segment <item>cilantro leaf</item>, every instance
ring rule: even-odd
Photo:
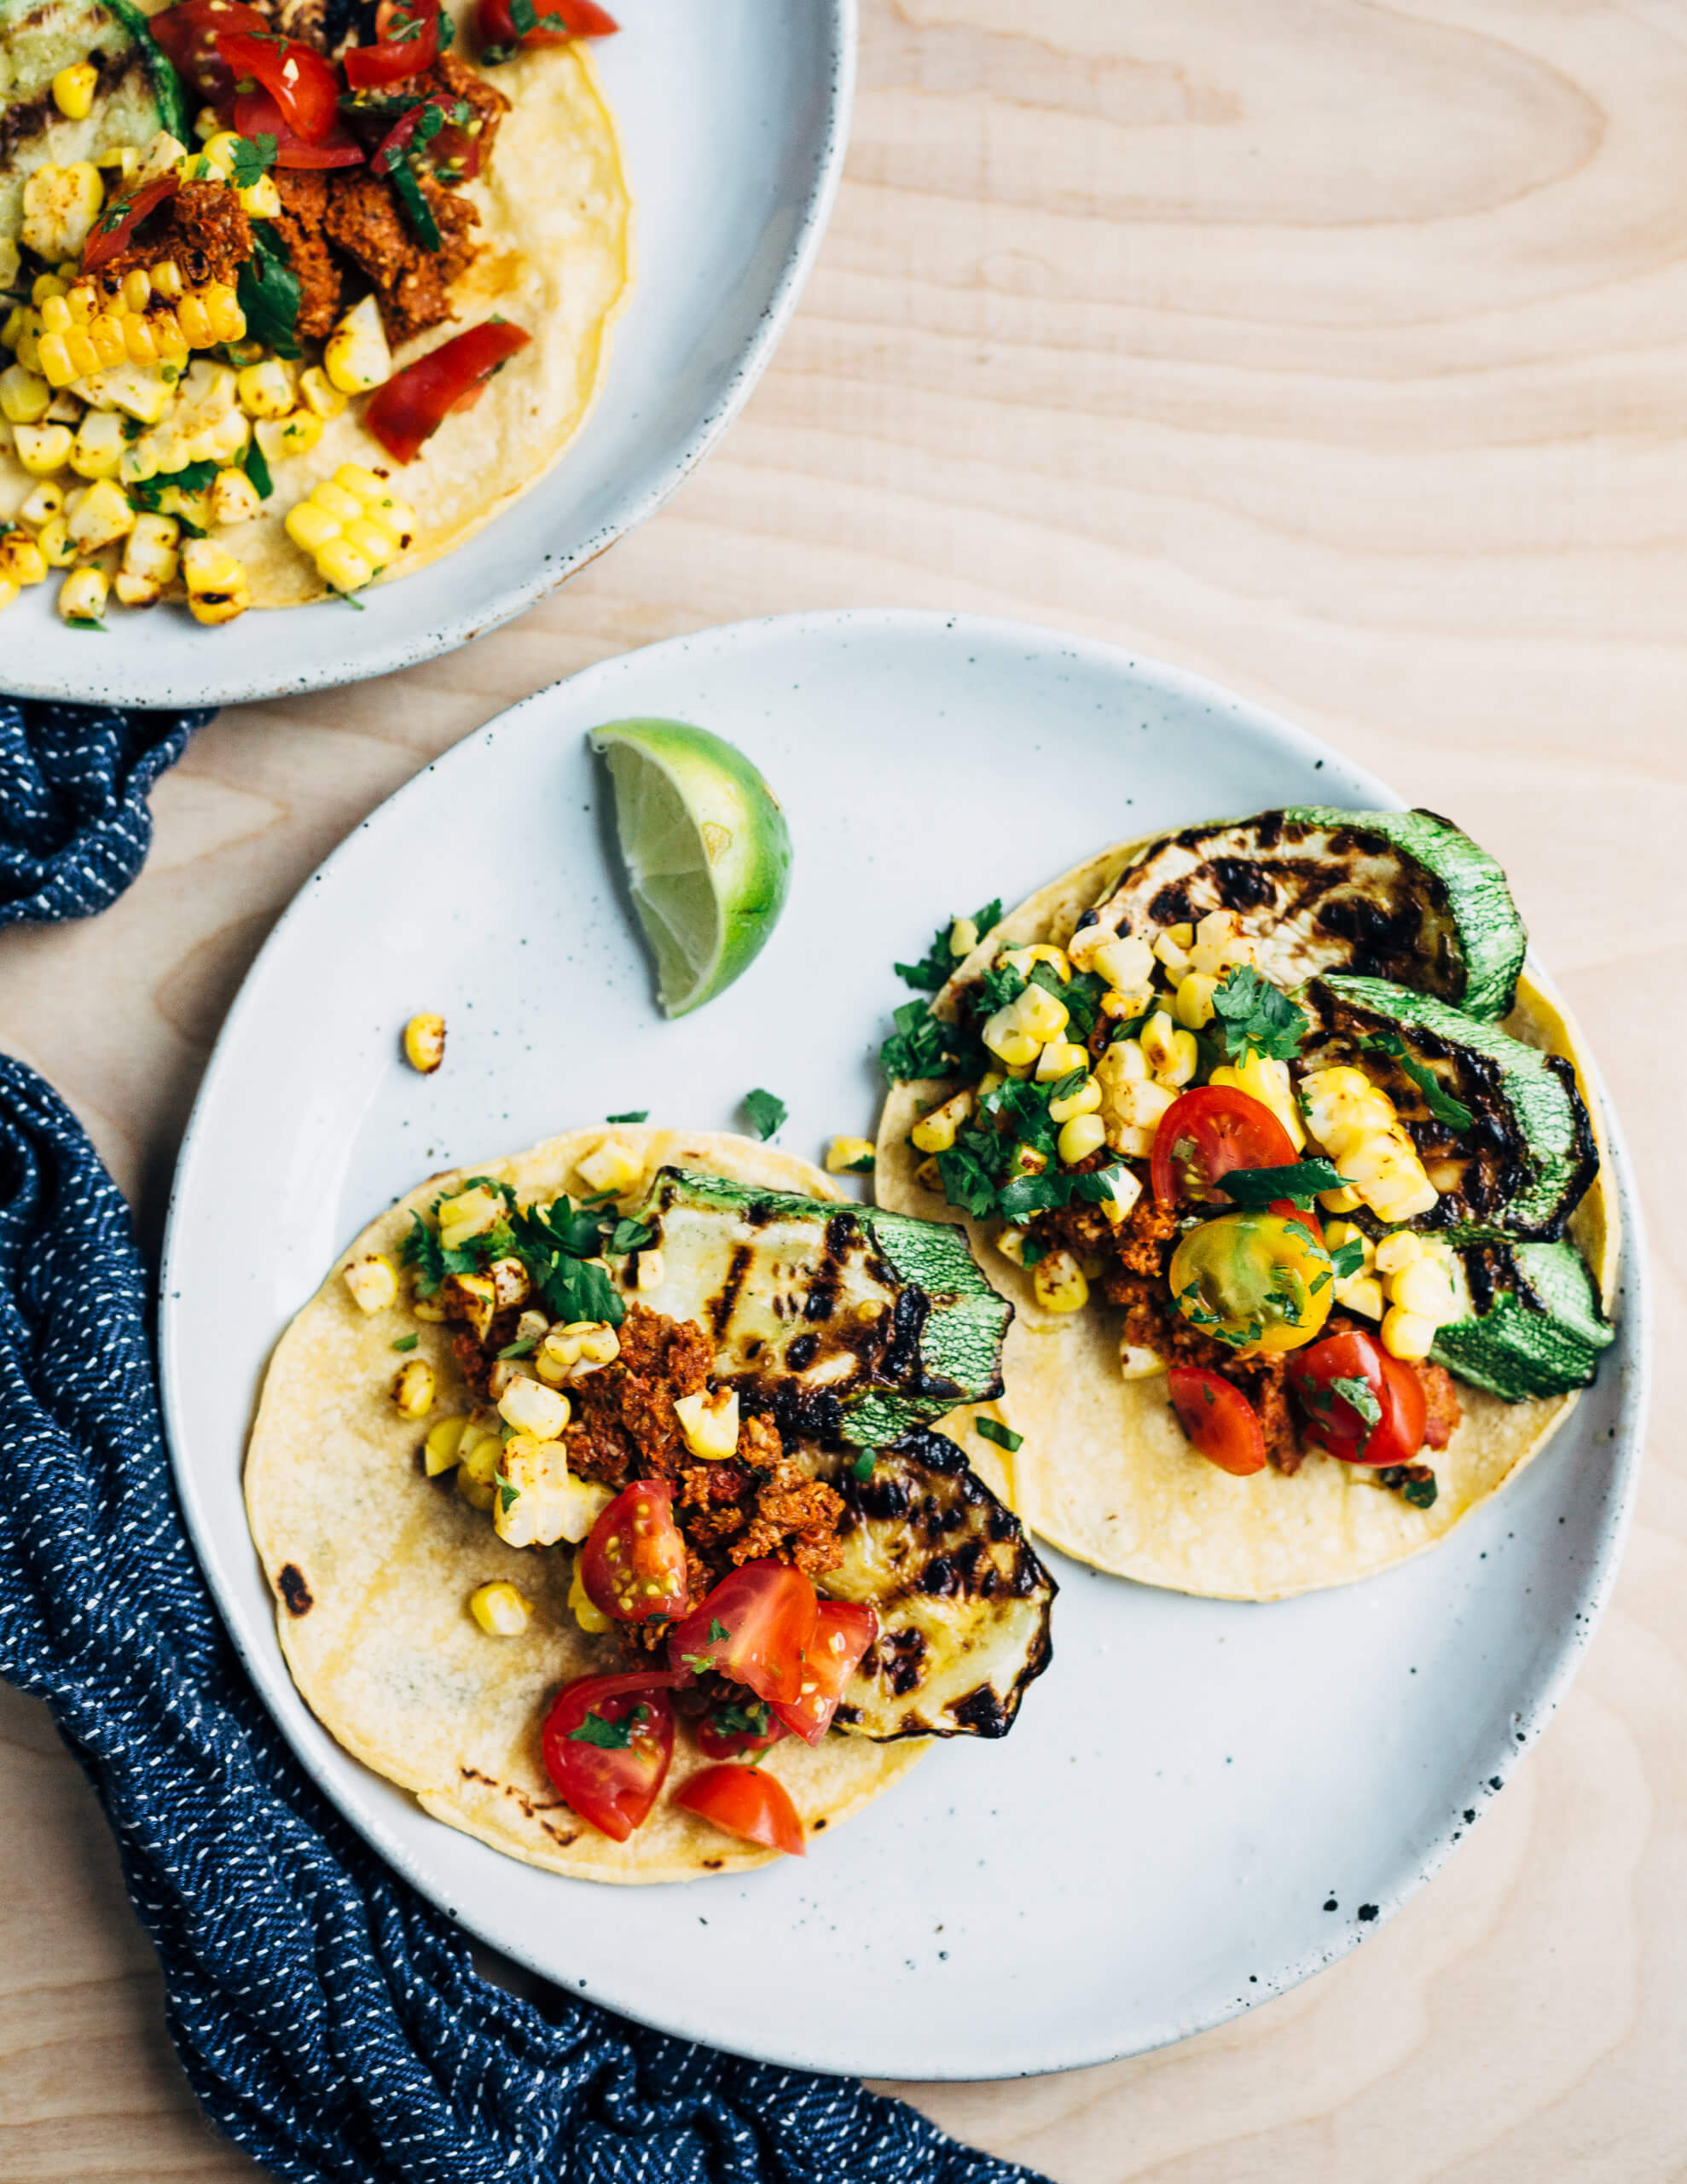
[[[242,462],[244,471],[262,500],[272,497],[274,491],[273,478],[262,450],[256,439],[252,439],[248,443]]]
[[[655,1231],[652,1227],[630,1218],[623,1217],[617,1220],[605,1247],[610,1254],[623,1256],[645,1249],[654,1241]]]
[[[1381,1468],[1375,1473],[1380,1484],[1399,1491],[1409,1504],[1424,1509],[1433,1507],[1438,1496],[1438,1485],[1433,1472],[1422,1466],[1393,1466]]]
[[[232,162],[232,180],[237,189],[253,188],[274,164],[277,152],[277,138],[273,134],[261,133],[252,138],[241,138],[235,148]]]
[[[447,1273],[443,1249],[434,1231],[427,1228],[415,1212],[411,1212],[411,1232],[404,1240],[401,1251],[402,1263],[415,1270],[417,1294],[425,1298],[432,1298],[442,1286]]]
[[[577,1727],[569,1732],[569,1740],[577,1740],[606,1751],[627,1750],[631,1746],[637,1711],[612,1722],[594,1712],[588,1711]]]
[[[726,1641],[731,1636],[728,1628],[716,1618],[711,1618],[708,1633],[709,1643],[718,1643]]]
[[[988,1417],[980,1417],[974,1420],[975,1428],[981,1437],[1000,1447],[1009,1453],[1016,1452],[1023,1444],[1023,1436]]]
[[[646,1109],[608,1115],[605,1118],[608,1124],[641,1124],[646,1120],[650,1111]]]
[[[1227,1170],[1218,1178],[1218,1185],[1234,1205],[1250,1211],[1263,1210],[1277,1200],[1288,1200],[1300,1207],[1309,1207],[1319,1194],[1342,1188],[1342,1178],[1330,1162],[1320,1157],[1274,1166]]]
[[[888,1081],[894,1083],[955,1075],[965,1052],[954,1027],[934,1015],[925,1003],[914,999],[898,1007],[893,1014],[896,1031],[881,1044],[878,1065]]]
[[[1435,1072],[1412,1057],[1398,1033],[1390,1032],[1367,1038],[1361,1043],[1365,1050],[1381,1053],[1398,1061],[1401,1068],[1423,1095],[1431,1114],[1452,1130],[1462,1132],[1470,1130],[1474,1121],[1473,1112],[1444,1089]]]
[[[417,1333],[413,1333],[392,1340],[390,1346],[395,1352],[406,1353],[415,1350],[419,1345],[420,1338]]]
[[[1368,1427],[1374,1427],[1381,1419],[1381,1405],[1368,1380],[1360,1374],[1334,1379],[1330,1384],[1333,1391],[1349,1405]]]
[[[852,1477],[858,1481],[864,1482],[871,1478],[875,1466],[876,1451],[864,1449],[850,1467]]]
[[[988,967],[979,978],[975,990],[977,1008],[982,1014],[992,1014],[1009,1005],[1024,992],[1029,982],[1023,973],[1012,965],[999,961]]]
[[[894,963],[893,968],[905,983],[919,990],[936,992],[948,982],[959,960],[951,950],[950,936],[956,920],[951,919],[938,928],[924,956],[915,964]],[[978,909],[971,920],[981,938],[1000,921],[1002,906],[1000,897]]]
[[[498,1487],[500,1513],[507,1514],[519,1497],[519,1490],[509,1481],[499,1481]]]
[[[745,1095],[742,1105],[746,1117],[758,1138],[765,1141],[772,1137],[787,1119],[788,1107],[777,1095],[758,1087]]]
[[[1336,1281],[1344,1281],[1359,1275],[1363,1269],[1365,1260],[1363,1243],[1355,1239],[1333,1250],[1330,1255],[1333,1272]]]
[[[251,223],[252,253],[239,268],[236,298],[246,320],[246,339],[261,344],[282,358],[297,359],[302,355],[296,332],[301,296],[300,283],[285,247],[276,241],[271,224],[260,220]]]
[[[531,1355],[537,1347],[538,1338],[535,1336],[515,1341],[502,1348],[496,1354],[500,1360],[524,1357]]]
[[[1259,1055],[1288,1060],[1296,1054],[1311,1024],[1305,1012],[1250,966],[1232,967],[1211,996],[1215,1014],[1222,1021],[1224,1043],[1230,1056],[1240,1059],[1250,1046]]]

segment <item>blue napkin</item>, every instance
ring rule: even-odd
[[[171,2036],[200,2101],[221,2129],[280,2178],[316,2184],[1007,2184],[1030,2173],[962,2149],[910,2110],[850,2083],[754,2064],[646,2031],[559,1993],[542,2010],[479,1979],[461,1934],[371,1853],[305,1777],[245,1677],[201,1577],[175,1500],[161,1435],[147,1321],[150,1289],[123,1200],[72,1115],[37,1074],[0,1054],[0,1675],[47,1701],[113,1826],[128,1889],[163,1964]],[[150,834],[143,794],[204,715],[165,723],[0,702],[0,920],[86,915],[114,897],[139,868]]]

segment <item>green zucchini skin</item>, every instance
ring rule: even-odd
[[[1497,1021],[1510,1012],[1527,938],[1503,871],[1494,859],[1452,823],[1428,811],[1354,811],[1304,805],[1197,826],[1161,838],[1141,851],[1094,915],[1112,931],[1146,938],[1217,909],[1234,910],[1257,944],[1261,970],[1277,984],[1291,989],[1319,974],[1372,976],[1429,993],[1482,1021]]]
[[[1456,1248],[1466,1310],[1462,1318],[1439,1329],[1431,1357],[1459,1379],[1512,1403],[1557,1396],[1591,1383],[1602,1354],[1615,1339],[1615,1329],[1604,1316],[1587,1267],[1569,1242],[1516,1242],[1499,1239],[1461,1244]]]
[[[1313,1024],[1295,1068],[1297,1074],[1340,1063],[1362,1066],[1392,1099],[1441,1197],[1421,1225],[1433,1228],[1480,1231],[1527,1240],[1556,1240],[1593,1180],[1598,1160],[1591,1125],[1568,1060],[1543,1053],[1426,995],[1380,980],[1334,976],[1313,981],[1298,996]],[[1398,1037],[1413,1060],[1434,1072],[1445,1090],[1472,1110],[1470,1130],[1458,1131],[1432,1116],[1423,1093],[1400,1062],[1365,1043],[1389,1034]]]

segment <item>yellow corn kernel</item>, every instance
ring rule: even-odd
[[[322,506],[315,494],[296,503],[284,520],[284,527],[289,537],[304,552],[315,558],[323,548],[339,536],[340,521]]]
[[[1397,1304],[1390,1307],[1383,1318],[1380,1333],[1383,1347],[1394,1357],[1408,1362],[1427,1358],[1433,1345],[1436,1331],[1435,1322]]]
[[[1454,1317],[1457,1309],[1449,1269],[1437,1253],[1427,1252],[1415,1263],[1391,1276],[1383,1286],[1389,1302],[1439,1327]]]
[[[37,543],[49,567],[70,567],[76,560],[76,549],[69,537],[67,520],[61,514],[53,517],[42,526],[37,535]]]
[[[1249,1046],[1239,1063],[1222,1065],[1212,1072],[1210,1083],[1238,1089],[1267,1107],[1283,1126],[1297,1153],[1305,1146],[1307,1136],[1285,1061],[1263,1055]]]
[[[948,943],[950,956],[958,961],[968,955],[977,946],[980,936],[977,922],[970,917],[958,915],[952,920]]]
[[[0,346],[14,350],[27,321],[27,313],[24,305],[13,304],[0,323]]]
[[[1023,1265],[1024,1246],[1027,1240],[1026,1233],[1023,1228],[1010,1224],[1000,1230],[995,1240],[995,1248],[1013,1264]]]
[[[218,342],[235,343],[244,340],[247,330],[246,316],[239,303],[236,291],[224,283],[207,283],[200,293],[214,337]]]
[[[872,1142],[864,1138],[840,1136],[832,1139],[826,1155],[825,1165],[827,1171],[834,1174],[848,1172],[872,1173],[876,1165],[876,1149]]]
[[[60,70],[50,82],[53,99],[61,114],[70,120],[84,120],[90,112],[98,82],[98,69],[90,61],[79,61]]]
[[[392,357],[375,299],[367,295],[340,320],[325,344],[323,363],[328,379],[337,389],[347,395],[367,392],[385,383],[393,372]]]
[[[721,1390],[713,1394],[700,1393],[675,1399],[674,1407],[687,1446],[693,1455],[704,1461],[717,1461],[730,1457],[735,1453],[739,1429],[739,1400],[736,1390]]]
[[[12,425],[38,423],[44,417],[53,398],[53,389],[46,380],[16,362],[0,372],[0,413]]]
[[[1387,1307],[1381,1283],[1372,1275],[1361,1275],[1336,1285],[1336,1299],[1343,1308],[1377,1321],[1382,1320]]]
[[[477,1588],[470,1595],[468,1607],[478,1626],[489,1636],[508,1637],[519,1636],[528,1627],[531,1614],[531,1603],[512,1583],[496,1580]]]
[[[56,604],[59,614],[68,622],[99,622],[103,616],[110,588],[105,572],[96,566],[75,569],[61,586]]]
[[[1061,1127],[1058,1140],[1058,1148],[1061,1160],[1066,1166],[1075,1166],[1103,1147],[1106,1141],[1106,1125],[1098,1113],[1087,1112],[1073,1117]]]
[[[339,414],[346,408],[346,397],[333,384],[321,367],[312,365],[300,374],[299,392],[304,404],[326,422]]]
[[[208,160],[216,170],[226,177],[233,173],[235,161],[241,150],[243,140],[235,131],[219,131],[204,141],[200,156]]]
[[[623,1141],[611,1136],[601,1142],[594,1151],[577,1164],[577,1173],[593,1193],[611,1192],[619,1195],[629,1192],[643,1174],[643,1157]]]
[[[150,269],[148,277],[152,292],[171,303],[183,296],[184,287],[179,266],[173,259],[165,258],[156,263]]]
[[[1032,1269],[1033,1287],[1038,1303],[1047,1311],[1070,1313],[1081,1309],[1088,1300],[1089,1291],[1087,1281],[1073,1254],[1064,1250],[1055,1250],[1039,1261]]]
[[[202,624],[215,625],[234,619],[251,605],[250,584],[243,564],[212,539],[200,537],[188,539],[182,551],[182,570],[188,588],[189,612]]]
[[[63,514],[65,492],[57,484],[44,480],[36,485],[19,510],[20,520],[38,528]]]
[[[343,527],[342,536],[346,542],[369,561],[376,574],[380,573],[390,561],[396,558],[399,549],[397,542],[381,525],[365,516],[361,516]]]
[[[1215,1012],[1213,998],[1218,980],[1205,973],[1190,973],[1177,985],[1174,1006],[1180,1025],[1192,1031],[1203,1028],[1212,1020]]]
[[[48,162],[37,169],[24,184],[20,238],[25,246],[53,263],[80,257],[104,200],[103,182],[92,161],[81,160],[62,167]]]
[[[79,554],[86,557],[128,534],[134,526],[136,511],[125,495],[112,479],[96,479],[78,498],[73,506],[67,502],[69,534]]]
[[[398,1292],[397,1272],[391,1258],[383,1253],[369,1253],[345,1267],[342,1276],[353,1301],[363,1313],[372,1315],[390,1307],[396,1302]]]
[[[138,515],[125,543],[123,566],[114,583],[118,596],[125,606],[139,607],[154,604],[177,577],[179,563],[177,543],[180,526],[174,518],[148,512]]]
[[[461,1415],[442,1419],[431,1427],[423,1443],[424,1473],[430,1478],[435,1478],[456,1467],[460,1460],[461,1448],[470,1420]]]
[[[1010,1070],[1028,1072],[1041,1050],[1038,1041],[1027,1033],[999,1021],[1006,1012],[1000,1012],[987,1023],[983,1036],[984,1043]]]
[[[128,270],[122,277],[120,293],[123,303],[131,313],[143,312],[151,297],[153,287],[152,276],[146,268],[136,267]]]
[[[1140,1041],[1135,1038],[1116,1038],[1107,1047],[1095,1066],[1097,1074],[1106,1088],[1113,1088],[1128,1081],[1145,1082],[1151,1075]]]
[[[1056,1080],[1075,1069],[1089,1070],[1092,1059],[1086,1046],[1065,1040],[1055,1040],[1045,1046],[1038,1057],[1034,1073],[1036,1080],[1041,1083]]]
[[[121,419],[116,412],[90,410],[81,419],[69,455],[70,468],[78,475],[90,480],[116,476],[127,444]]]
[[[241,370],[237,380],[238,398],[247,413],[254,418],[270,419],[285,416],[294,407],[294,385],[287,364],[280,359],[270,358]]]
[[[14,441],[18,458],[24,469],[32,476],[49,477],[63,468],[72,454],[72,436],[68,427],[61,424],[44,423],[38,425],[20,425],[14,427]]]
[[[0,577],[22,589],[44,580],[48,562],[38,540],[18,527],[0,528]]]
[[[243,470],[227,467],[218,471],[211,488],[210,511],[216,524],[224,526],[253,520],[261,512],[261,500],[255,486]]]
[[[433,1407],[436,1390],[435,1376],[432,1366],[425,1360],[413,1357],[402,1367],[392,1382],[391,1397],[403,1416],[420,1420]]]
[[[96,299],[92,288],[88,283],[78,282],[67,289],[64,302],[69,322],[86,328],[96,314]]]
[[[1150,1378],[1167,1370],[1164,1360],[1151,1348],[1122,1340],[1119,1351],[1121,1377],[1128,1381]]]
[[[277,186],[272,176],[267,173],[259,177],[255,183],[238,189],[237,193],[241,207],[250,218],[274,219],[281,212],[282,206]]]
[[[157,364],[160,360],[159,349],[148,319],[137,314],[125,313],[117,321],[123,334],[125,357],[134,363],[148,366]]]
[[[1101,1210],[1110,1224],[1117,1226],[1127,1218],[1141,1197],[1143,1185],[1139,1177],[1131,1170],[1121,1165],[1104,1171],[1109,1187],[1109,1196],[1101,1202]]]
[[[576,1556],[568,1600],[568,1606],[580,1628],[590,1635],[601,1635],[612,1628],[612,1619],[596,1606],[584,1589],[581,1574],[581,1557]]]
[[[96,360],[96,369],[107,373],[127,363],[127,346],[122,322],[117,317],[102,315],[90,320],[84,329]]]
[[[1104,1101],[1101,1084],[1093,1074],[1087,1074],[1081,1083],[1064,1097],[1050,1099],[1048,1111],[1051,1119],[1058,1125],[1099,1110]]]
[[[39,307],[41,326],[43,332],[63,333],[74,323],[62,285],[46,275],[36,282],[33,300]],[[43,287],[48,287],[48,293],[42,294]]]
[[[1041,1047],[1065,1031],[1070,1014],[1064,1003],[1041,985],[1029,985],[1012,1006],[1018,1012],[1018,1027],[1030,1034]]]
[[[1187,950],[1168,931],[1157,936],[1151,949],[1154,959],[1162,966],[1174,985],[1190,973],[1192,967]]]
[[[952,1149],[959,1130],[973,1112],[974,1097],[971,1090],[964,1089],[927,1112],[910,1130],[911,1142],[922,1153],[932,1153]]]
[[[1028,979],[1037,962],[1046,962],[1052,968],[1063,984],[1071,979],[1073,966],[1065,951],[1051,944],[1042,943],[1006,949],[999,953],[998,961],[1012,967]]]
[[[405,1025],[402,1041],[405,1059],[418,1073],[431,1074],[442,1066],[445,1050],[446,1029],[444,1019],[438,1014],[424,1013],[414,1016]]]
[[[501,1217],[504,1208],[501,1194],[478,1184],[442,1200],[438,1208],[438,1232],[442,1247],[449,1252],[459,1250],[472,1239],[489,1232]]]
[[[572,1410],[568,1397],[536,1380],[523,1376],[507,1385],[496,1406],[500,1414],[516,1431],[542,1442],[557,1440],[569,1422]]]
[[[1167,1011],[1162,1007],[1151,1013],[1138,1035],[1151,1075],[1164,1077],[1173,1066],[1179,1051],[1175,1043],[1178,1028]]]
[[[337,535],[328,541],[315,556],[319,573],[331,587],[342,592],[352,592],[369,584],[374,573],[374,566],[345,539]]]
[[[1116,991],[1135,992],[1151,985],[1153,971],[1153,955],[1147,944],[1138,937],[1124,936],[1104,942],[1089,950],[1086,967],[1100,975]]]
[[[38,312],[28,309],[24,313],[11,345],[15,351],[15,362],[27,372],[43,375],[38,347],[41,329]]]
[[[320,439],[323,428],[322,421],[309,410],[293,410],[281,418],[258,418],[253,428],[254,436],[269,462],[274,463],[310,451]]]
[[[205,305],[197,294],[188,293],[183,295],[176,307],[176,317],[183,336],[192,348],[211,346],[217,338],[212,333]]]

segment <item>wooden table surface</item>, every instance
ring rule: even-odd
[[[700,625],[779,610],[890,603],[993,612],[1093,633],[1210,675],[1319,731],[1413,799],[1458,816],[1507,866],[1537,941],[1591,1032],[1639,1163],[1657,1254],[1661,1422],[1683,1397],[1687,1266],[1663,1201],[1687,1005],[1683,619],[1687,555],[1687,12],[1670,0],[863,0],[860,97],[847,175],[819,267],[768,375],[720,450],[659,517],[515,626],[396,681],[223,714],[154,795],[158,838],[144,879],[97,922],[0,937],[0,1043],[44,1071],[83,1115],[154,1240],[178,1137],[217,1024],[268,927],[318,859],[420,765],[513,699],[605,655]],[[1036,2082],[905,2089],[946,2126],[1070,2184],[1659,2179],[1687,2175],[1687,1473],[1672,1433],[1657,1431],[1616,1600],[1560,1716],[1437,1883],[1336,1969],[1223,2029],[1139,2060]],[[160,1984],[93,1798],[38,1707],[0,1687],[0,2180],[233,2179],[258,2173],[200,2121],[165,2036]]]

